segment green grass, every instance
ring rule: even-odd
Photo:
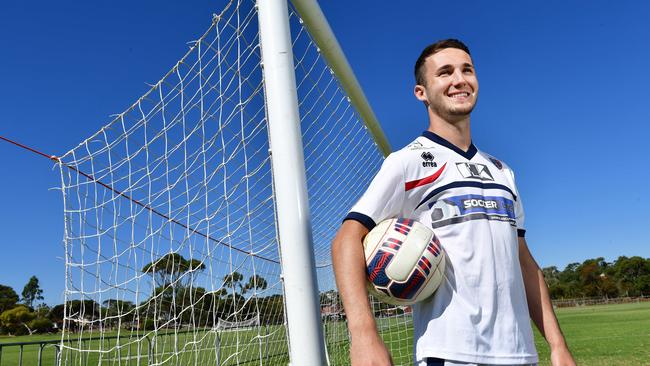
[[[583,365],[605,366],[618,365],[624,366],[643,365],[650,365],[650,302],[645,303],[610,305],[602,305],[574,308],[562,308],[557,311],[558,319],[568,344],[578,364]],[[540,355],[540,365],[550,365],[549,356],[549,348],[539,333],[535,330],[537,348]]]
[[[625,366],[650,365],[650,302],[642,303],[611,305],[602,305],[574,308],[562,308],[557,310],[557,316],[566,339],[578,365],[599,366]],[[378,327],[384,340],[389,347],[396,365],[412,365],[412,325],[401,321],[397,322],[393,319],[378,319]],[[539,366],[551,365],[549,348],[540,333],[535,328],[535,341],[540,360]],[[330,349],[330,358],[339,362],[331,364],[347,364],[348,347],[335,348],[334,356]]]
[[[286,338],[283,327],[271,326],[262,330],[226,331],[220,333],[219,355],[215,351],[216,333],[206,331],[194,334],[182,334],[175,340],[173,336],[158,336],[152,353],[149,347],[150,343],[146,339],[141,341],[121,339],[122,348],[119,355],[115,350],[101,354],[102,365],[147,365],[150,359],[166,365],[196,365],[216,364],[217,356],[221,361],[221,365],[252,364],[258,365],[261,356],[264,365],[285,365],[289,362]],[[574,308],[565,308],[557,310],[558,318],[568,343],[579,365],[616,366],[650,365],[650,303],[608,305]],[[396,365],[410,365],[412,361],[412,324],[404,318],[384,318],[376,320],[382,336],[390,348]],[[349,348],[346,325],[341,322],[328,322],[324,324],[331,365],[347,365]],[[101,356],[97,353],[83,353],[68,351],[66,355],[70,365],[97,365]],[[37,335],[17,337],[0,337],[0,345],[8,343],[59,340],[61,335]],[[2,348],[0,366],[18,366],[19,347],[6,347]],[[540,357],[540,366],[550,365],[548,347],[539,333],[535,330],[535,341]],[[23,347],[23,365],[37,365],[38,345]],[[46,346],[43,351],[43,365],[54,365],[54,346]],[[94,340],[86,343],[83,348],[100,349],[100,340]],[[115,340],[105,341],[103,349],[111,349],[115,344]],[[112,332],[105,335],[110,336],[117,334]]]
[[[175,336],[171,333],[158,335],[154,338],[134,334],[129,338],[129,332],[123,332],[119,341],[121,347],[116,347],[116,339],[97,339],[98,334],[71,334],[69,338],[96,338],[89,341],[66,343],[69,347],[90,351],[85,353],[66,348],[61,356],[65,365],[114,365],[135,366],[152,364],[167,365],[216,365],[218,359],[220,365],[259,365],[260,357],[265,365],[287,364],[289,360],[287,343],[284,328],[280,326],[271,326],[252,330],[228,331],[215,332],[211,331],[199,331],[195,333],[182,333]],[[20,348],[16,346],[7,346],[6,343],[60,340],[61,335],[7,337],[0,338],[0,347],[3,343],[0,366],[12,366],[20,364]],[[38,365],[39,345],[24,345],[21,365]],[[48,345],[43,349],[42,365],[54,365],[56,354],[54,345]],[[106,332],[105,337],[115,336],[117,332]]]

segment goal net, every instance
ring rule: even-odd
[[[193,42],[188,52],[144,95],[59,160],[64,205],[66,289],[59,359],[61,365],[180,365],[288,364],[289,342],[277,223],[276,201],[265,102],[265,90],[256,4],[252,0],[229,1],[214,17],[206,32]],[[295,9],[290,6],[289,13],[313,237],[321,315],[329,363],[348,364],[349,343],[345,315],[335,286],[329,245],[345,214],[365,189],[384,157],[356,110]],[[374,304],[380,330],[398,363],[411,363],[409,311]]]
[[[249,319],[236,322],[219,319],[216,326],[216,330],[240,329],[249,329],[256,326],[260,326],[260,321],[259,312],[253,316],[253,317]]]

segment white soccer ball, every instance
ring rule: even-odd
[[[421,223],[411,219],[401,218],[393,218],[381,222],[366,235],[363,242],[366,261],[369,292],[383,302],[395,305],[410,305],[428,298],[435,292],[444,278],[445,262],[445,253],[433,230]]]

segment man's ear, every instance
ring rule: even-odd
[[[414,90],[414,96],[419,100],[425,103],[426,104],[428,104],[428,100],[427,96],[426,89],[424,86],[420,85],[415,85]]]

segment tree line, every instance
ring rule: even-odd
[[[40,287],[39,281],[36,276],[32,276],[24,287],[20,298],[11,286],[0,285],[0,334],[14,334],[18,335],[47,332],[51,331],[54,323],[48,318],[49,310],[45,304],[36,304],[36,302],[45,299],[42,295],[43,291]]]
[[[587,297],[606,297],[610,298],[623,297],[637,297],[650,295],[650,258],[620,256],[614,262],[606,262],[603,257],[588,259],[581,263],[570,263],[561,271],[555,266],[547,267],[542,270],[552,299],[567,299]]]
[[[189,327],[208,328],[216,326],[219,320],[239,321],[259,316],[261,324],[284,324],[284,302],[282,294],[274,294],[264,297],[250,295],[251,291],[267,289],[268,283],[264,278],[256,274],[246,278],[236,271],[224,276],[219,290],[209,291],[193,283],[194,274],[205,270],[205,265],[194,259],[186,259],[178,253],[170,253],[143,267],[140,271],[152,277],[153,290],[150,296],[138,304],[124,299],[108,299],[98,303],[92,300],[73,300],[51,307],[38,302],[44,300],[37,276],[32,276],[19,296],[10,286],[0,285],[0,334],[21,335],[56,331],[64,326],[71,331],[91,328],[144,330]],[[554,266],[542,268],[551,298],[555,300],[588,297],[634,297],[650,295],[650,258],[620,256],[614,262],[607,262],[602,257],[569,264],[562,270]],[[341,310],[338,299],[336,289],[321,293],[321,302],[334,317]]]
[[[57,331],[63,327],[71,331],[96,328],[109,329],[120,328],[134,330],[197,328],[208,328],[216,326],[219,320],[240,321],[259,316],[261,324],[279,324],[284,322],[284,308],[282,295],[274,294],[264,297],[250,295],[254,291],[267,289],[268,283],[262,276],[255,274],[246,279],[243,274],[235,271],[223,277],[220,289],[216,291],[210,291],[194,284],[194,277],[205,269],[205,265],[196,259],[187,259],[177,253],[170,253],[142,267],[141,272],[151,277],[153,290],[147,299],[138,304],[124,299],[107,299],[99,303],[90,299],[71,300],[64,304],[59,304],[50,308],[45,303],[35,304],[44,298],[36,277],[31,277],[20,298],[10,286],[0,285],[0,334],[22,335]]]

